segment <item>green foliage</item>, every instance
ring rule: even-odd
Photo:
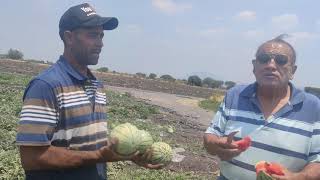
[[[24,172],[21,165],[20,160],[19,153],[17,149],[5,151],[0,149],[0,179],[3,180],[10,180],[15,179],[20,180],[24,179]]]
[[[310,87],[305,87],[304,89],[305,91],[314,95],[320,98],[320,88]]]
[[[209,177],[205,177],[194,174],[196,173],[190,172],[182,172],[184,171],[176,172],[172,172],[164,169],[162,170],[149,170],[142,168],[136,167],[123,162],[118,162],[120,163],[113,163],[108,166],[109,168],[108,175],[108,179],[113,180],[166,180],[195,180],[193,179],[201,180],[205,180],[209,179]],[[210,177],[210,179],[215,179],[214,177]]]
[[[215,80],[209,77],[208,77],[204,79],[203,80],[203,85],[206,85],[208,87],[212,87],[212,85]]]
[[[108,72],[110,70],[106,67],[100,67],[102,68],[98,68],[97,71],[100,72]]]
[[[217,111],[219,106],[221,102],[211,99],[207,99],[202,101],[201,102],[200,100],[199,105],[201,108],[211,110],[215,112]]]
[[[32,77],[27,75],[23,75],[8,73],[1,73],[0,71],[0,85],[7,86],[16,85],[24,89],[25,87],[31,79]]]
[[[188,79],[188,84],[194,86],[202,86],[202,82],[201,78],[196,75],[192,75],[194,76],[190,76]]]
[[[137,76],[142,78],[146,78],[146,74],[144,73],[139,72],[135,74],[137,75]]]
[[[109,105],[107,109],[109,117],[115,119],[133,119],[137,118],[142,119],[146,119],[149,115],[157,113],[158,111],[155,107],[146,104],[142,102],[136,101],[129,93],[119,94],[121,93],[116,93],[112,91],[107,91],[107,96],[109,101]]]
[[[22,52],[16,49],[12,49],[10,48],[8,52],[8,53],[7,57],[11,59],[15,59],[18,60],[19,59],[23,59],[23,55],[24,56]]]
[[[0,73],[0,110],[1,114],[0,119],[0,179],[6,180],[17,179],[24,179],[24,173],[21,164],[18,150],[14,143],[16,134],[17,123],[19,119],[19,112],[21,111],[22,101],[21,101],[24,89],[31,78],[30,76],[12,74]],[[109,102],[107,109],[109,117],[108,122],[109,127],[118,123],[129,122],[135,125],[140,129],[148,130],[155,141],[162,141],[161,132],[167,132],[169,125],[157,125],[148,118],[152,115],[158,113],[158,109],[155,107],[139,101],[131,96],[127,93],[123,94],[107,91],[107,95]],[[158,171],[141,168],[131,163],[125,162],[111,163],[108,168],[108,179],[115,180],[139,179],[152,180],[160,179],[169,180],[208,179],[210,178],[197,175],[191,172],[174,172],[164,169]],[[170,137],[166,137],[165,143],[167,141],[171,146],[177,143]],[[186,145],[189,147],[192,145]]]
[[[173,82],[177,79],[174,78],[170,75],[164,75],[160,76],[160,78],[167,81]]]
[[[158,76],[154,73],[150,73],[148,77],[150,79],[154,79]]]
[[[223,81],[218,80],[214,80],[211,85],[211,88],[221,88],[224,83]]]
[[[231,81],[227,81],[224,83],[226,87],[226,89],[229,89],[235,86],[237,84],[235,82]]]
[[[20,161],[19,154],[17,148],[14,143],[16,134],[16,128],[19,117],[19,113],[21,110],[22,103],[21,100],[23,93],[23,88],[27,83],[27,81],[31,78],[27,76],[22,76],[10,74],[0,73],[0,110],[1,114],[0,119],[0,173],[0,179],[8,180],[15,179],[24,179],[24,176]]]

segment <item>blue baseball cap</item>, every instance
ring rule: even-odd
[[[59,22],[59,33],[62,40],[63,36],[64,31],[71,31],[75,29],[83,27],[87,27],[102,26],[104,30],[111,30],[115,29],[118,25],[118,19],[114,17],[103,17],[97,14],[95,10],[91,5],[87,3],[82,3],[84,4],[77,5],[69,8],[62,16]]]

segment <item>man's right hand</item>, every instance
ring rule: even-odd
[[[204,144],[208,152],[213,155],[217,155],[221,160],[226,161],[230,160],[235,157],[239,155],[242,151],[238,149],[236,144],[234,143],[233,139],[234,135],[238,132],[232,132],[226,137],[220,137],[210,134],[205,134],[204,139]]]

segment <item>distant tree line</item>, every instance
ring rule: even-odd
[[[199,76],[195,75],[191,75],[193,76],[189,76],[187,83],[188,84],[194,86],[199,86],[213,88],[222,88],[229,89],[236,85],[236,83],[232,81],[225,81],[225,82],[220,80],[216,80],[212,78],[208,77],[207,77],[202,80]]]
[[[14,49],[10,48],[7,53],[8,54],[0,54],[0,58],[3,59],[11,59],[18,60],[22,60],[24,55],[23,54],[22,52],[16,49]]]
[[[304,88],[305,92],[306,92],[310,93],[320,98],[320,88],[310,87],[306,87]]]

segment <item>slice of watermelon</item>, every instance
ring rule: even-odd
[[[265,161],[261,161],[257,163],[256,163],[255,167],[257,175],[257,180],[272,180],[274,179],[270,176],[273,174],[280,175],[284,175],[283,169],[280,164],[274,163],[269,163]]]
[[[244,151],[251,145],[251,138],[248,136],[247,136],[242,139],[235,142],[235,144],[237,144],[239,150]]]

